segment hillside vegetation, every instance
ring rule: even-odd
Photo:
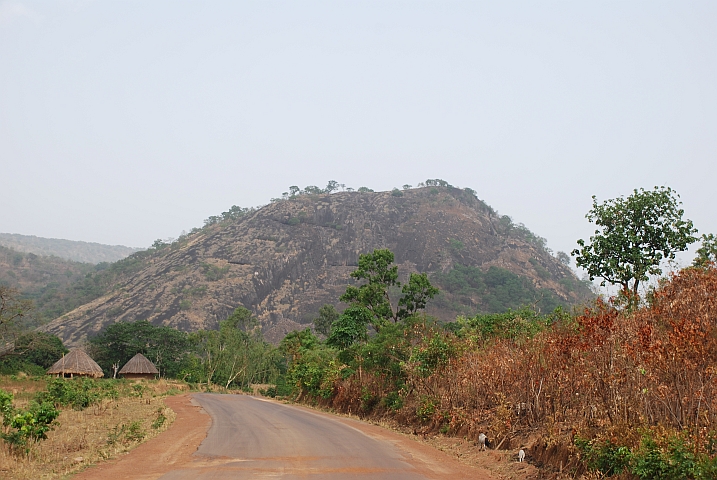
[[[541,238],[479,200],[471,189],[458,189],[437,181],[429,187],[381,192],[364,190],[328,193],[321,189],[293,189],[280,199],[257,210],[235,207],[169,244],[158,240],[149,251],[137,253],[71,287],[79,292],[92,291],[94,299],[48,324],[46,331],[59,335],[68,345],[77,344],[114,322],[143,320],[188,331],[214,329],[240,305],[256,314],[266,338],[277,343],[287,332],[309,326],[322,305],[329,303],[342,310],[338,297],[347,284],[360,253],[377,248],[390,248],[406,273],[425,271],[443,292],[428,305],[427,313],[448,322],[458,314],[499,311],[529,303],[546,312],[558,305],[569,305],[591,297],[591,292],[565,264],[552,255]]]
[[[485,432],[495,448],[510,450],[525,449],[531,462],[542,467],[543,477],[574,478],[590,469],[594,478],[611,475],[626,479],[717,479],[717,320],[717,269],[713,264],[705,268],[689,268],[670,276],[651,294],[649,303],[633,310],[621,309],[601,300],[573,314],[559,310],[544,316],[530,309],[460,318],[442,327],[423,315],[382,326],[375,336],[352,335],[350,342],[335,341],[348,327],[341,320],[334,322],[329,340],[322,342],[308,330],[290,334],[281,343],[289,363],[286,380],[267,393],[290,396],[295,400],[326,406],[340,412],[388,420],[413,429],[414,434],[445,434],[476,439]]]
[[[40,237],[27,235],[0,233],[0,245],[7,247],[19,252],[28,253],[44,256],[53,256],[75,262],[96,264],[104,262],[114,262],[142,249],[113,245],[105,245],[97,243]]]
[[[22,253],[9,248],[0,246],[0,285],[7,285],[18,290],[23,298],[33,302],[33,308],[26,317],[25,327],[32,327],[42,325],[84,304],[101,297],[113,289],[118,282],[129,277],[135,272],[139,271],[152,252],[142,251],[114,263],[101,263],[96,265],[66,260],[52,256],[48,257],[29,253]]]

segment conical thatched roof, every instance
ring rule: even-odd
[[[64,356],[48,369],[47,374],[69,374],[81,376],[89,376],[98,378],[103,376],[103,372],[100,366],[88,355],[83,351],[79,349],[74,349]]]
[[[140,353],[137,353],[134,357],[127,362],[118,373],[121,374],[148,374],[155,375],[159,373],[153,363]]]

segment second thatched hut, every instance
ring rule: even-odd
[[[59,377],[88,377],[99,378],[103,376],[103,371],[99,365],[86,353],[79,349],[74,349],[64,356],[48,369],[47,374],[51,375],[55,375]]]
[[[127,362],[118,373],[125,378],[132,379],[154,379],[159,372],[152,362],[148,360],[145,356],[140,353],[138,353]]]

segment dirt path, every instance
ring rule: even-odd
[[[400,434],[361,421],[247,396],[194,394],[194,402],[186,395],[166,398],[165,403],[177,413],[177,418],[168,430],[122,457],[88,469],[72,478],[76,479],[103,479],[107,478],[176,480],[211,478],[254,478],[267,476],[283,478],[352,479],[455,479],[495,480],[488,471],[460,463],[452,456]],[[210,415],[197,407],[199,402]]]
[[[176,413],[176,419],[168,429],[157,436],[122,456],[92,467],[72,477],[75,480],[126,479],[142,480],[157,479],[171,470],[181,468],[194,460],[193,455],[205,437],[211,425],[211,419],[196,403],[192,401],[189,394],[164,398],[164,403]]]

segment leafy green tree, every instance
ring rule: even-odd
[[[711,263],[717,262],[717,239],[714,234],[703,234],[701,240],[701,247],[696,252],[696,256],[693,262],[693,266],[698,267],[704,267]]]
[[[375,319],[367,308],[357,305],[352,305],[347,308],[332,325],[330,334],[326,342],[328,345],[344,349],[359,341],[365,341],[368,339],[367,332],[367,327]]]
[[[44,368],[49,368],[66,353],[69,351],[57,336],[44,332],[32,331],[19,336],[15,343],[14,353],[18,354],[19,360],[28,362]]]
[[[108,375],[118,370],[137,353],[141,353],[154,363],[163,376],[175,377],[179,374],[183,363],[191,348],[187,334],[173,328],[164,326],[155,326],[145,320],[134,322],[120,322],[110,325],[89,341],[93,352],[93,357]]]
[[[219,384],[226,388],[232,386],[245,387],[252,383],[264,383],[275,379],[281,369],[281,361],[277,350],[263,340],[258,323],[249,310],[240,306],[225,320],[220,322],[219,330],[202,330],[190,334],[189,339],[194,348],[193,360],[184,372],[190,381],[205,383],[209,386]]]
[[[358,286],[348,286],[340,300],[353,306],[365,309],[371,317],[371,324],[377,332],[388,322],[397,322],[415,314],[419,310],[425,308],[426,302],[438,293],[438,289],[432,286],[426,274],[418,274],[412,273],[409,277],[409,281],[401,290],[402,295],[398,302],[397,308],[393,307],[389,293],[391,289],[401,287],[398,277],[398,267],[394,265],[394,253],[387,249],[376,249],[371,253],[359,255],[358,269],[351,273],[351,277],[360,280],[365,280],[365,284]],[[359,314],[354,310],[352,314],[355,318],[367,318],[365,314]]]
[[[374,192],[374,190],[364,186],[360,187],[359,187],[357,191],[363,193],[367,193]]]
[[[578,266],[586,269],[590,279],[603,278],[602,285],[606,282],[620,286],[622,295],[627,299],[629,306],[634,306],[639,298],[638,290],[641,282],[647,281],[650,275],[658,275],[662,273],[660,265],[664,259],[674,259],[677,252],[686,250],[689,244],[697,240],[693,235],[696,231],[691,221],[682,218],[684,213],[678,195],[668,187],[655,187],[653,191],[635,190],[631,196],[607,200],[600,205],[593,195],[593,207],[585,217],[600,227],[590,239],[590,245],[581,239],[577,242],[580,248],[572,251]]]
[[[310,195],[316,195],[323,194],[324,190],[316,186],[312,185],[305,187],[304,190],[305,194]]]
[[[313,334],[309,328],[289,332],[279,344],[279,350],[289,358],[289,362],[293,363],[299,359],[304,351],[314,349],[319,342],[318,338]]]
[[[331,326],[339,317],[339,313],[333,305],[329,304],[324,304],[319,310],[318,317],[313,320],[316,332],[328,337],[331,330]]]
[[[28,450],[28,443],[35,442],[47,438],[46,433],[54,428],[56,419],[60,413],[51,402],[31,402],[27,410],[16,409],[12,403],[13,398],[11,394],[0,390],[0,413],[3,417],[2,424],[4,428],[0,430],[0,437],[8,443],[16,454],[24,447],[26,454]]]
[[[337,181],[333,180],[330,180],[327,185],[327,186],[324,190],[325,193],[329,193],[329,194],[339,189],[339,185]]]

